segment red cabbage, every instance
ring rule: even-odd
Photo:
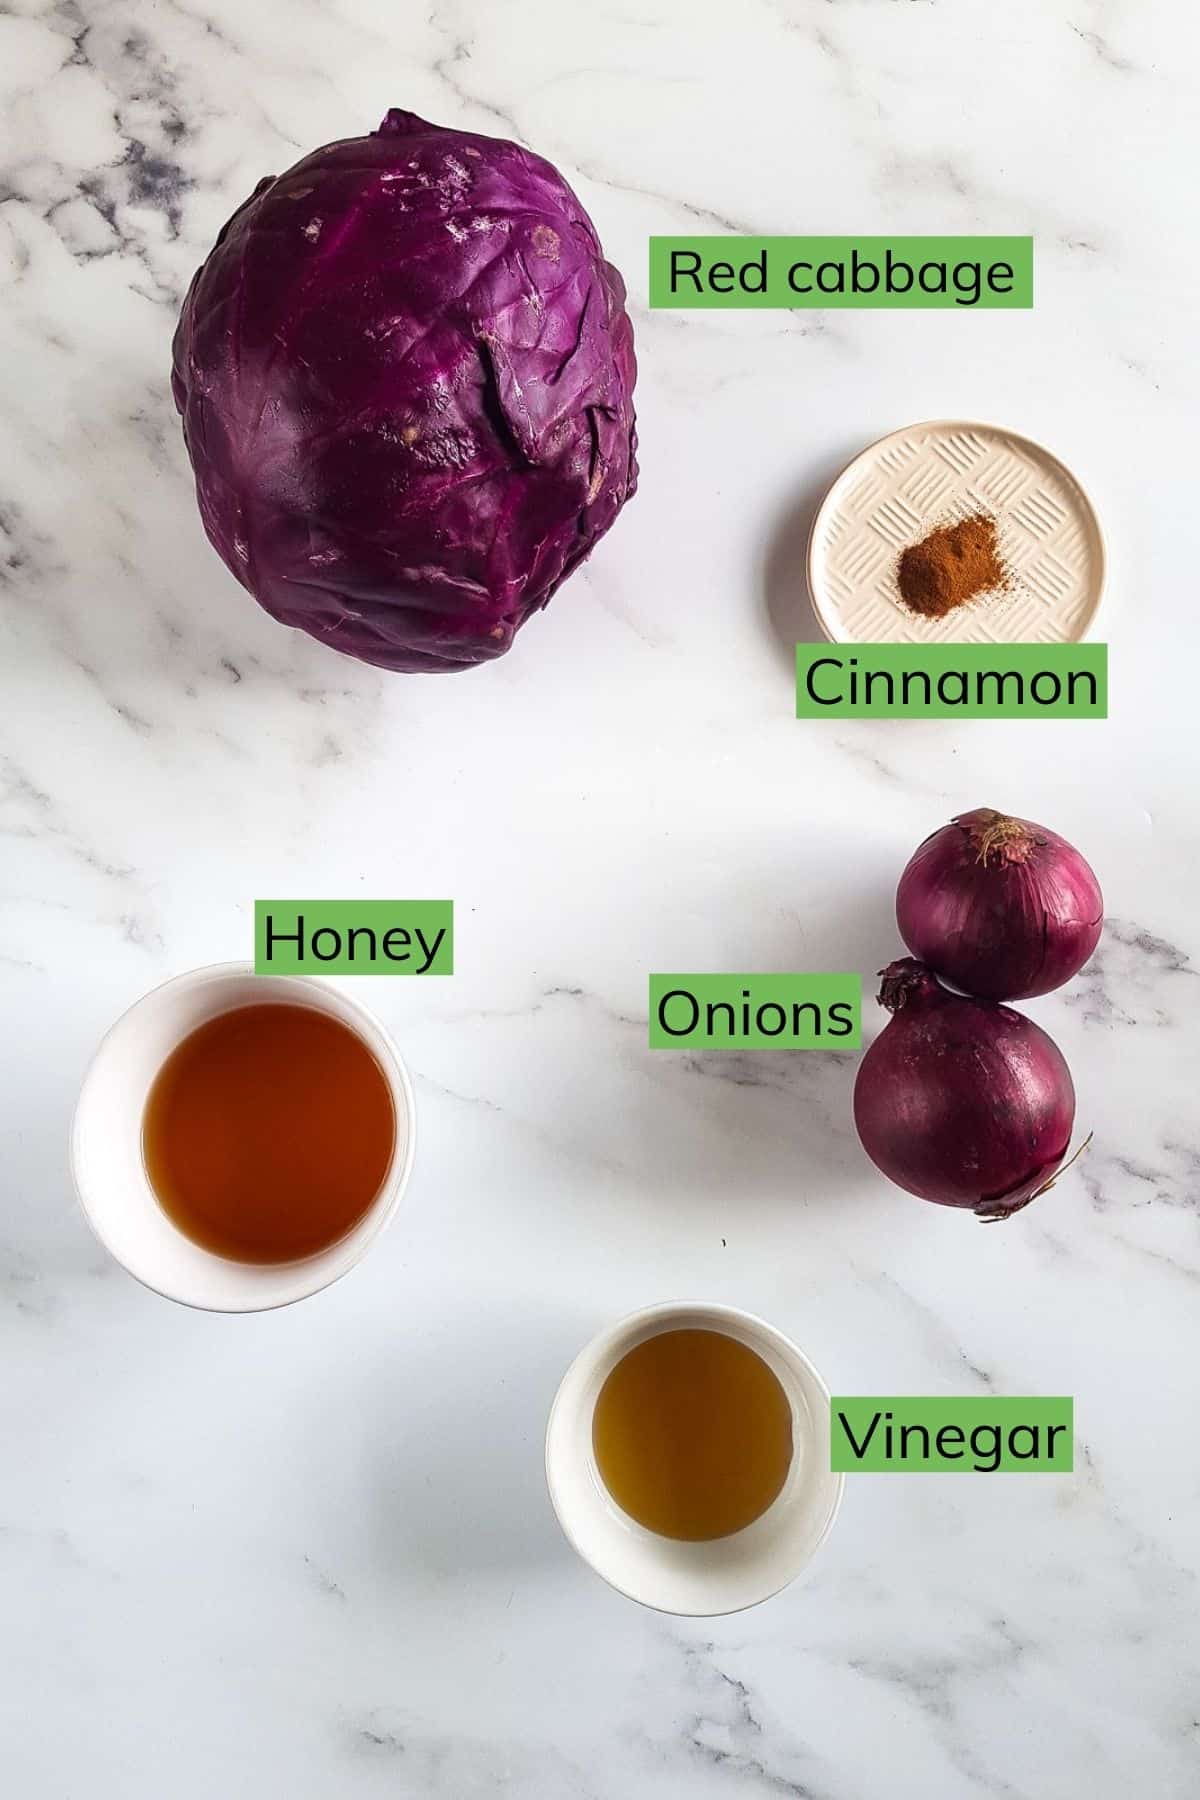
[[[636,487],[633,338],[620,274],[605,261],[592,221],[553,166],[511,142],[438,127],[394,109],[375,134],[319,148],[280,177],[265,179],[229,221],[191,284],[175,336],[173,381],[206,534],[233,573],[272,616],[362,660],[395,670],[453,670],[498,657],[609,527]]]

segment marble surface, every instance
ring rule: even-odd
[[[1196,655],[1194,558],[1197,14],[1181,0],[750,0],[735,8],[700,0],[441,0],[1,0],[0,39],[0,1743],[5,1792],[24,1800],[238,1797],[655,1800],[1191,1797],[1200,1785],[1197,1392],[1200,1334]],[[524,140],[564,168],[629,278],[641,361],[642,490],[610,538],[500,665],[455,678],[384,677],[273,625],[228,577],[203,540],[166,379],[180,294],[219,225],[256,180],[319,142],[372,128],[389,104]],[[370,984],[415,1073],[422,1141],[405,1211],[365,1266],[328,1293],[274,1317],[202,1317],[156,1299],[105,1258],[76,1213],[65,1169],[66,1130],[82,1068],[110,1020],[169,973],[249,953],[252,898],[266,893],[454,896],[459,970],[451,982]],[[848,1121],[853,1059],[817,1055],[689,1058],[644,1047],[647,969],[877,967],[896,951],[890,893],[910,849],[949,813],[986,803],[1045,820],[1091,852],[1112,918],[1086,976],[1033,1008],[1072,1060],[1093,1149],[1055,1192],[988,1232],[890,1190],[863,1160]],[[752,1307],[792,1334],[842,1392],[1074,1393],[1080,1446],[1073,1478],[852,1478],[839,1525],[805,1580],[753,1613],[695,1625],[642,1612],[602,1586],[560,1540],[542,1485],[543,1420],[563,1367],[596,1328],[634,1306],[686,1293]],[[798,578],[807,517],[831,472],[874,435],[937,414],[992,418],[1045,441],[1092,489],[1111,542],[1112,717],[1106,724],[796,724],[788,646],[811,629]],[[687,230],[1034,232],[1038,303],[1031,313],[648,314],[646,234]]]

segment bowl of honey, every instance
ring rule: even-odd
[[[325,982],[258,974],[236,963],[192,971],[153,990],[122,1016],[104,1039],[85,1077],[72,1130],[71,1161],[79,1201],[96,1235],[127,1270],[160,1295],[217,1312],[265,1310],[308,1296],[338,1279],[359,1261],[397,1210],[409,1177],[415,1144],[413,1090],[399,1053],[381,1024],[359,1003]]]

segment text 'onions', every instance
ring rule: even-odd
[[[885,1176],[920,1198],[944,1205],[971,1209],[984,1221],[1007,1217],[1046,1190],[1066,1156],[1074,1120],[1075,1096],[1069,1068],[1053,1040],[1035,1024],[1007,1006],[951,993],[922,962],[906,957],[884,969],[878,1000],[894,1015],[860,1063],[854,1094],[855,1124],[864,1149]]]
[[[1038,825],[982,808],[958,817],[925,840],[912,857],[901,878],[896,901],[898,928],[908,949],[947,981],[978,998],[1012,1000],[1050,993],[1075,975],[1093,953],[1103,925],[1103,899],[1096,877],[1083,857],[1061,837]]]

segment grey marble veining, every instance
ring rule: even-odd
[[[1195,661],[1200,644],[1192,569],[1197,15],[1179,0],[749,0],[740,8],[665,0],[440,0],[0,0],[0,1597],[0,1770],[19,1800],[286,1793],[298,1800],[569,1800],[984,1800],[1190,1800],[1200,1782],[1200,1467],[1193,1435],[1200,1354],[1200,1178]],[[521,139],[562,166],[627,276],[638,337],[643,485],[618,527],[501,664],[454,679],[383,677],[276,626],[235,586],[203,541],[167,381],[177,305],[219,226],[258,179],[323,141],[372,129],[390,105]],[[81,1069],[113,1016],[171,972],[247,954],[256,894],[453,895],[458,974],[371,989],[417,1081],[422,1146],[404,1214],[359,1272],[289,1313],[231,1320],[191,1315],[140,1290],[92,1243],[68,1192],[65,1139]],[[561,1370],[595,1328],[633,1306],[689,1292],[750,1307],[791,1333],[841,1392],[1073,1393],[1080,1445],[1070,1479],[858,1478],[821,1558],[793,1590],[746,1616],[694,1625],[642,1613],[596,1582],[559,1539],[541,1481],[541,1431]],[[983,803],[1045,820],[1091,853],[1111,910],[1100,953],[1075,984],[1031,1007],[1071,1060],[1091,1149],[1033,1208],[987,1233],[889,1190],[863,1161],[849,1120],[852,1057],[666,1056],[644,1048],[648,968],[878,968],[897,951],[891,892],[911,848],[948,814]],[[1109,538],[1113,717],[1104,725],[799,726],[791,715],[789,645],[808,628],[800,574],[805,530],[824,483],[869,438],[936,414],[995,418],[1048,443],[1091,488]],[[673,314],[646,310],[646,234],[702,231],[1034,232],[1038,265],[1033,313]]]

